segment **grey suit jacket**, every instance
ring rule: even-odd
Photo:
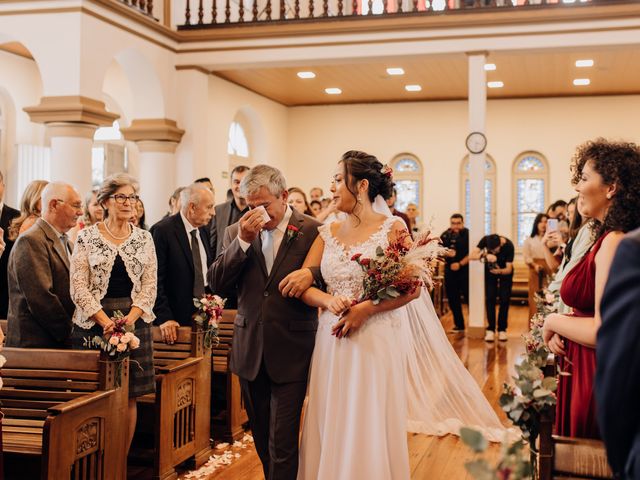
[[[75,307],[70,297],[69,258],[56,231],[43,220],[39,218],[33,227],[18,237],[10,255],[8,269],[9,300],[7,346],[33,348],[65,348],[72,329],[72,317]]]
[[[279,248],[271,271],[268,276],[258,237],[244,253],[238,241],[238,223],[226,228],[222,252],[208,271],[209,285],[214,293],[223,295],[237,286],[238,300],[238,313],[234,323],[234,333],[229,366],[232,372],[247,380],[255,380],[263,360],[269,377],[276,383],[306,382],[318,323],[318,309],[306,305],[301,300],[283,297],[278,290],[278,284],[289,273],[300,268],[318,232],[319,223],[310,217],[297,213],[294,208],[289,223],[300,230],[301,234],[294,238],[285,235]]]

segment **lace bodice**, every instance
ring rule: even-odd
[[[84,229],[79,233],[72,256],[70,270],[70,294],[77,308],[72,319],[74,323],[84,328],[91,328],[94,323],[90,318],[102,308],[100,303],[106,294],[113,265],[117,254],[121,256],[133,285],[131,294],[132,304],[143,310],[142,319],[149,324],[155,317],[153,311],[157,290],[157,259],[153,240],[149,232],[135,227],[127,240],[117,246],[105,240],[100,233],[97,224]]]
[[[362,283],[364,272],[358,263],[350,259],[357,253],[361,253],[363,257],[373,257],[378,246],[384,248],[388,247],[388,236],[392,225],[400,219],[396,217],[388,217],[377,231],[366,241],[347,247],[339,242],[331,233],[331,225],[327,224],[319,227],[318,231],[325,243],[321,264],[321,270],[323,278],[327,286],[327,293],[344,295],[357,300],[361,296],[363,289]]]

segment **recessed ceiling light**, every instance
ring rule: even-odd
[[[316,77],[316,75],[314,72],[308,71],[302,71],[297,73],[297,76],[302,79],[311,79]]]
[[[418,92],[422,90],[422,87],[419,85],[414,84],[412,85],[407,85],[405,86],[405,90],[409,92]]]
[[[338,95],[342,93],[342,90],[339,88],[331,87],[333,88],[326,88],[325,91],[327,94],[334,95]]]
[[[391,68],[387,68],[386,70],[388,75],[404,75],[405,73],[404,69],[399,67],[395,67]]]
[[[504,87],[504,83],[501,81],[491,81],[487,83],[487,86],[490,88],[500,88]]]
[[[492,63],[488,63],[484,65],[484,70],[487,71],[495,71],[496,69],[496,65]]]
[[[573,85],[576,86],[585,86],[590,85],[590,79],[586,78],[581,78],[583,79],[574,79],[573,81]]]
[[[585,59],[581,60],[576,60],[575,65],[577,67],[583,68],[586,67],[593,67],[594,63],[595,62],[591,59]]]

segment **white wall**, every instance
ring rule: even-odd
[[[351,149],[362,149],[377,156],[384,164],[400,153],[408,152],[417,156],[424,165],[424,191],[423,218],[434,218],[433,227],[438,233],[446,227],[451,213],[462,210],[459,175],[461,162],[466,153],[464,142],[467,132],[467,106],[465,101],[306,107],[291,108],[289,112],[288,147],[286,172],[288,183],[308,190],[314,186],[322,186],[327,191],[330,176],[341,153]],[[489,100],[488,105],[487,132],[488,142],[487,152],[494,157],[497,167],[497,232],[511,237],[512,195],[511,174],[513,161],[524,150],[537,150],[549,160],[551,173],[549,203],[560,198],[569,199],[573,194],[570,182],[569,163],[575,147],[583,141],[599,136],[640,141],[640,132],[636,127],[640,96],[530,99],[518,100]]]
[[[0,152],[0,156],[4,155],[0,160],[0,168],[5,176],[6,192],[5,197],[7,202],[13,206],[17,203],[15,199],[21,195],[14,186],[17,179],[16,152],[15,144],[29,144],[42,145],[44,138],[44,127],[30,122],[28,115],[23,111],[24,107],[38,105],[42,92],[42,85],[39,72],[35,62],[29,59],[2,51],[0,51],[0,94],[6,107],[5,118],[5,123],[7,127],[6,137],[3,141],[4,145],[4,151]]]

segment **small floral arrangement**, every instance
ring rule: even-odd
[[[465,463],[465,468],[475,480],[522,480],[531,479],[533,475],[532,467],[525,453],[526,446],[526,442],[520,440],[510,443],[505,440],[502,444],[500,457],[498,463],[495,467],[489,464],[487,460],[483,458],[479,458]],[[488,442],[481,432],[464,426],[460,431],[461,440],[472,449],[475,453],[480,454],[484,453],[488,446]]]
[[[389,178],[392,178],[393,172],[392,168],[387,164],[386,164],[382,166],[381,173],[385,176]]]
[[[405,231],[400,235],[384,249],[378,245],[375,258],[363,257],[361,253],[357,253],[350,258],[359,264],[365,273],[363,280],[363,294],[356,304],[369,299],[376,304],[385,299],[392,299],[404,294],[411,294],[418,288],[425,285],[431,287],[433,282],[434,260],[443,254],[444,250],[438,238],[430,236],[429,232],[422,233],[412,242],[409,233]]]
[[[299,237],[303,235],[299,228],[291,224],[288,224],[286,230],[287,240],[289,241],[294,240]]]
[[[120,386],[122,374],[122,364],[125,359],[128,358],[132,350],[139,348],[140,344],[140,340],[134,333],[135,329],[134,325],[128,324],[124,315],[120,310],[115,310],[112,319],[115,325],[111,332],[102,336],[96,336],[84,339],[84,345],[88,348],[99,348],[107,354],[110,360],[115,361],[117,366],[116,371],[115,382],[116,386]]]
[[[211,348],[211,345],[219,343],[218,332],[218,323],[221,318],[226,300],[216,295],[207,294],[201,298],[194,298],[193,301],[197,311],[193,317],[197,324],[203,328],[205,334],[204,339],[204,344],[206,348]]]

